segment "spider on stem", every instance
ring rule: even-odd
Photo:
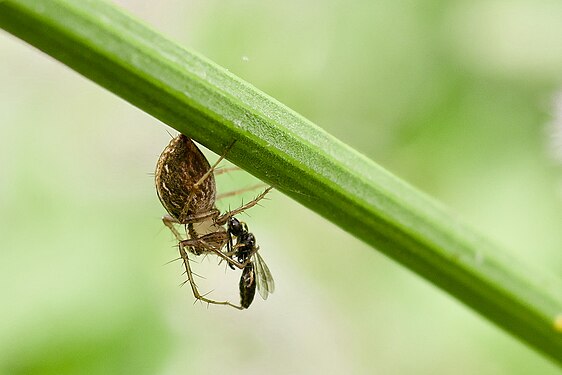
[[[155,179],[157,194],[168,214],[162,218],[163,222],[172,232],[178,241],[179,252],[185,268],[188,281],[196,299],[211,304],[227,305],[241,310],[249,307],[254,298],[256,287],[263,299],[267,299],[268,295],[274,291],[274,281],[267,266],[259,254],[254,235],[248,231],[247,225],[233,217],[256,205],[273,187],[268,188],[254,199],[238,208],[221,214],[216,207],[216,189],[215,176],[223,172],[214,170],[223,159],[224,155],[212,166],[190,138],[181,134],[171,140],[160,156],[156,166]],[[208,298],[200,293],[195,282],[189,259],[188,252],[195,255],[214,254],[226,261],[232,269],[238,268],[243,270],[239,285],[240,293],[240,306],[227,301],[216,301]],[[187,238],[183,238],[175,226],[176,224],[185,225]]]

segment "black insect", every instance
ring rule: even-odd
[[[266,269],[273,286],[271,275],[264,264],[258,272],[259,255],[254,236],[248,232],[246,225],[233,218],[234,216],[256,205],[272,188],[267,189],[253,200],[234,210],[222,214],[215,206],[216,197],[215,168],[225,156],[222,156],[212,167],[192,140],[180,134],[169,143],[160,156],[156,167],[155,180],[158,197],[168,213],[162,220],[178,240],[180,254],[186,270],[186,274],[195,298],[208,303],[226,305],[240,309],[247,308],[251,303],[246,296],[240,306],[226,301],[217,301],[207,298],[198,291],[189,262],[188,252],[195,255],[214,254],[227,261],[230,267],[242,269],[242,277],[244,281],[244,294],[248,296],[253,284],[252,300],[255,293],[255,276],[260,277]],[[185,225],[187,238],[182,237],[175,224]],[[234,219],[240,225],[229,226]],[[235,237],[236,243],[232,244]],[[273,292],[273,287],[268,292]]]
[[[240,303],[243,308],[248,308],[254,299],[256,288],[264,300],[268,299],[269,294],[273,293],[275,287],[273,278],[268,267],[259,253],[254,235],[248,231],[247,225],[233,217],[228,221],[228,233],[229,237],[228,246],[228,253],[232,255],[240,264],[245,264],[239,284],[240,296]],[[233,237],[236,237],[236,243],[233,245]],[[232,269],[235,267],[229,264]]]

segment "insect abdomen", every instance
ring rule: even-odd
[[[248,308],[251,304],[254,298],[256,289],[256,282],[254,268],[253,264],[249,263],[243,270],[239,285],[240,293],[240,305],[244,308]]]

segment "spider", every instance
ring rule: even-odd
[[[261,296],[265,299],[274,289],[274,283],[269,270],[258,253],[258,248],[255,244],[255,238],[244,223],[239,222],[234,216],[256,205],[272,188],[271,186],[251,201],[234,210],[222,213],[215,207],[216,191],[215,176],[222,171],[214,171],[225,155],[222,155],[212,167],[190,138],[181,134],[171,140],[160,156],[156,166],[155,181],[158,197],[168,213],[162,218],[163,222],[171,231],[178,241],[179,252],[186,271],[187,278],[196,299],[210,304],[227,305],[241,310],[249,307],[253,299],[257,285]],[[240,306],[227,301],[216,301],[208,298],[200,293],[195,282],[189,259],[188,252],[195,255],[214,254],[226,261],[230,267],[242,269],[242,275],[239,286],[241,299]],[[184,240],[174,224],[180,224],[185,226],[188,238]]]

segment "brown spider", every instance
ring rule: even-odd
[[[160,156],[156,167],[155,180],[158,197],[169,214],[162,217],[163,222],[172,232],[178,241],[180,255],[184,265],[189,283],[196,299],[211,304],[227,305],[240,309],[248,308],[252,301],[256,287],[264,299],[274,290],[274,282],[269,270],[259,255],[253,234],[249,233],[246,225],[233,217],[256,205],[273,187],[268,188],[253,200],[234,210],[221,214],[216,207],[216,187],[214,175],[221,172],[214,169],[223,160],[223,154],[212,167],[190,138],[181,134],[171,140]],[[187,251],[195,255],[214,254],[226,261],[231,268],[236,267],[243,270],[239,286],[241,298],[240,306],[226,301],[217,301],[207,298],[199,292],[194,280]],[[174,224],[180,224],[185,226],[188,238],[184,240]]]

